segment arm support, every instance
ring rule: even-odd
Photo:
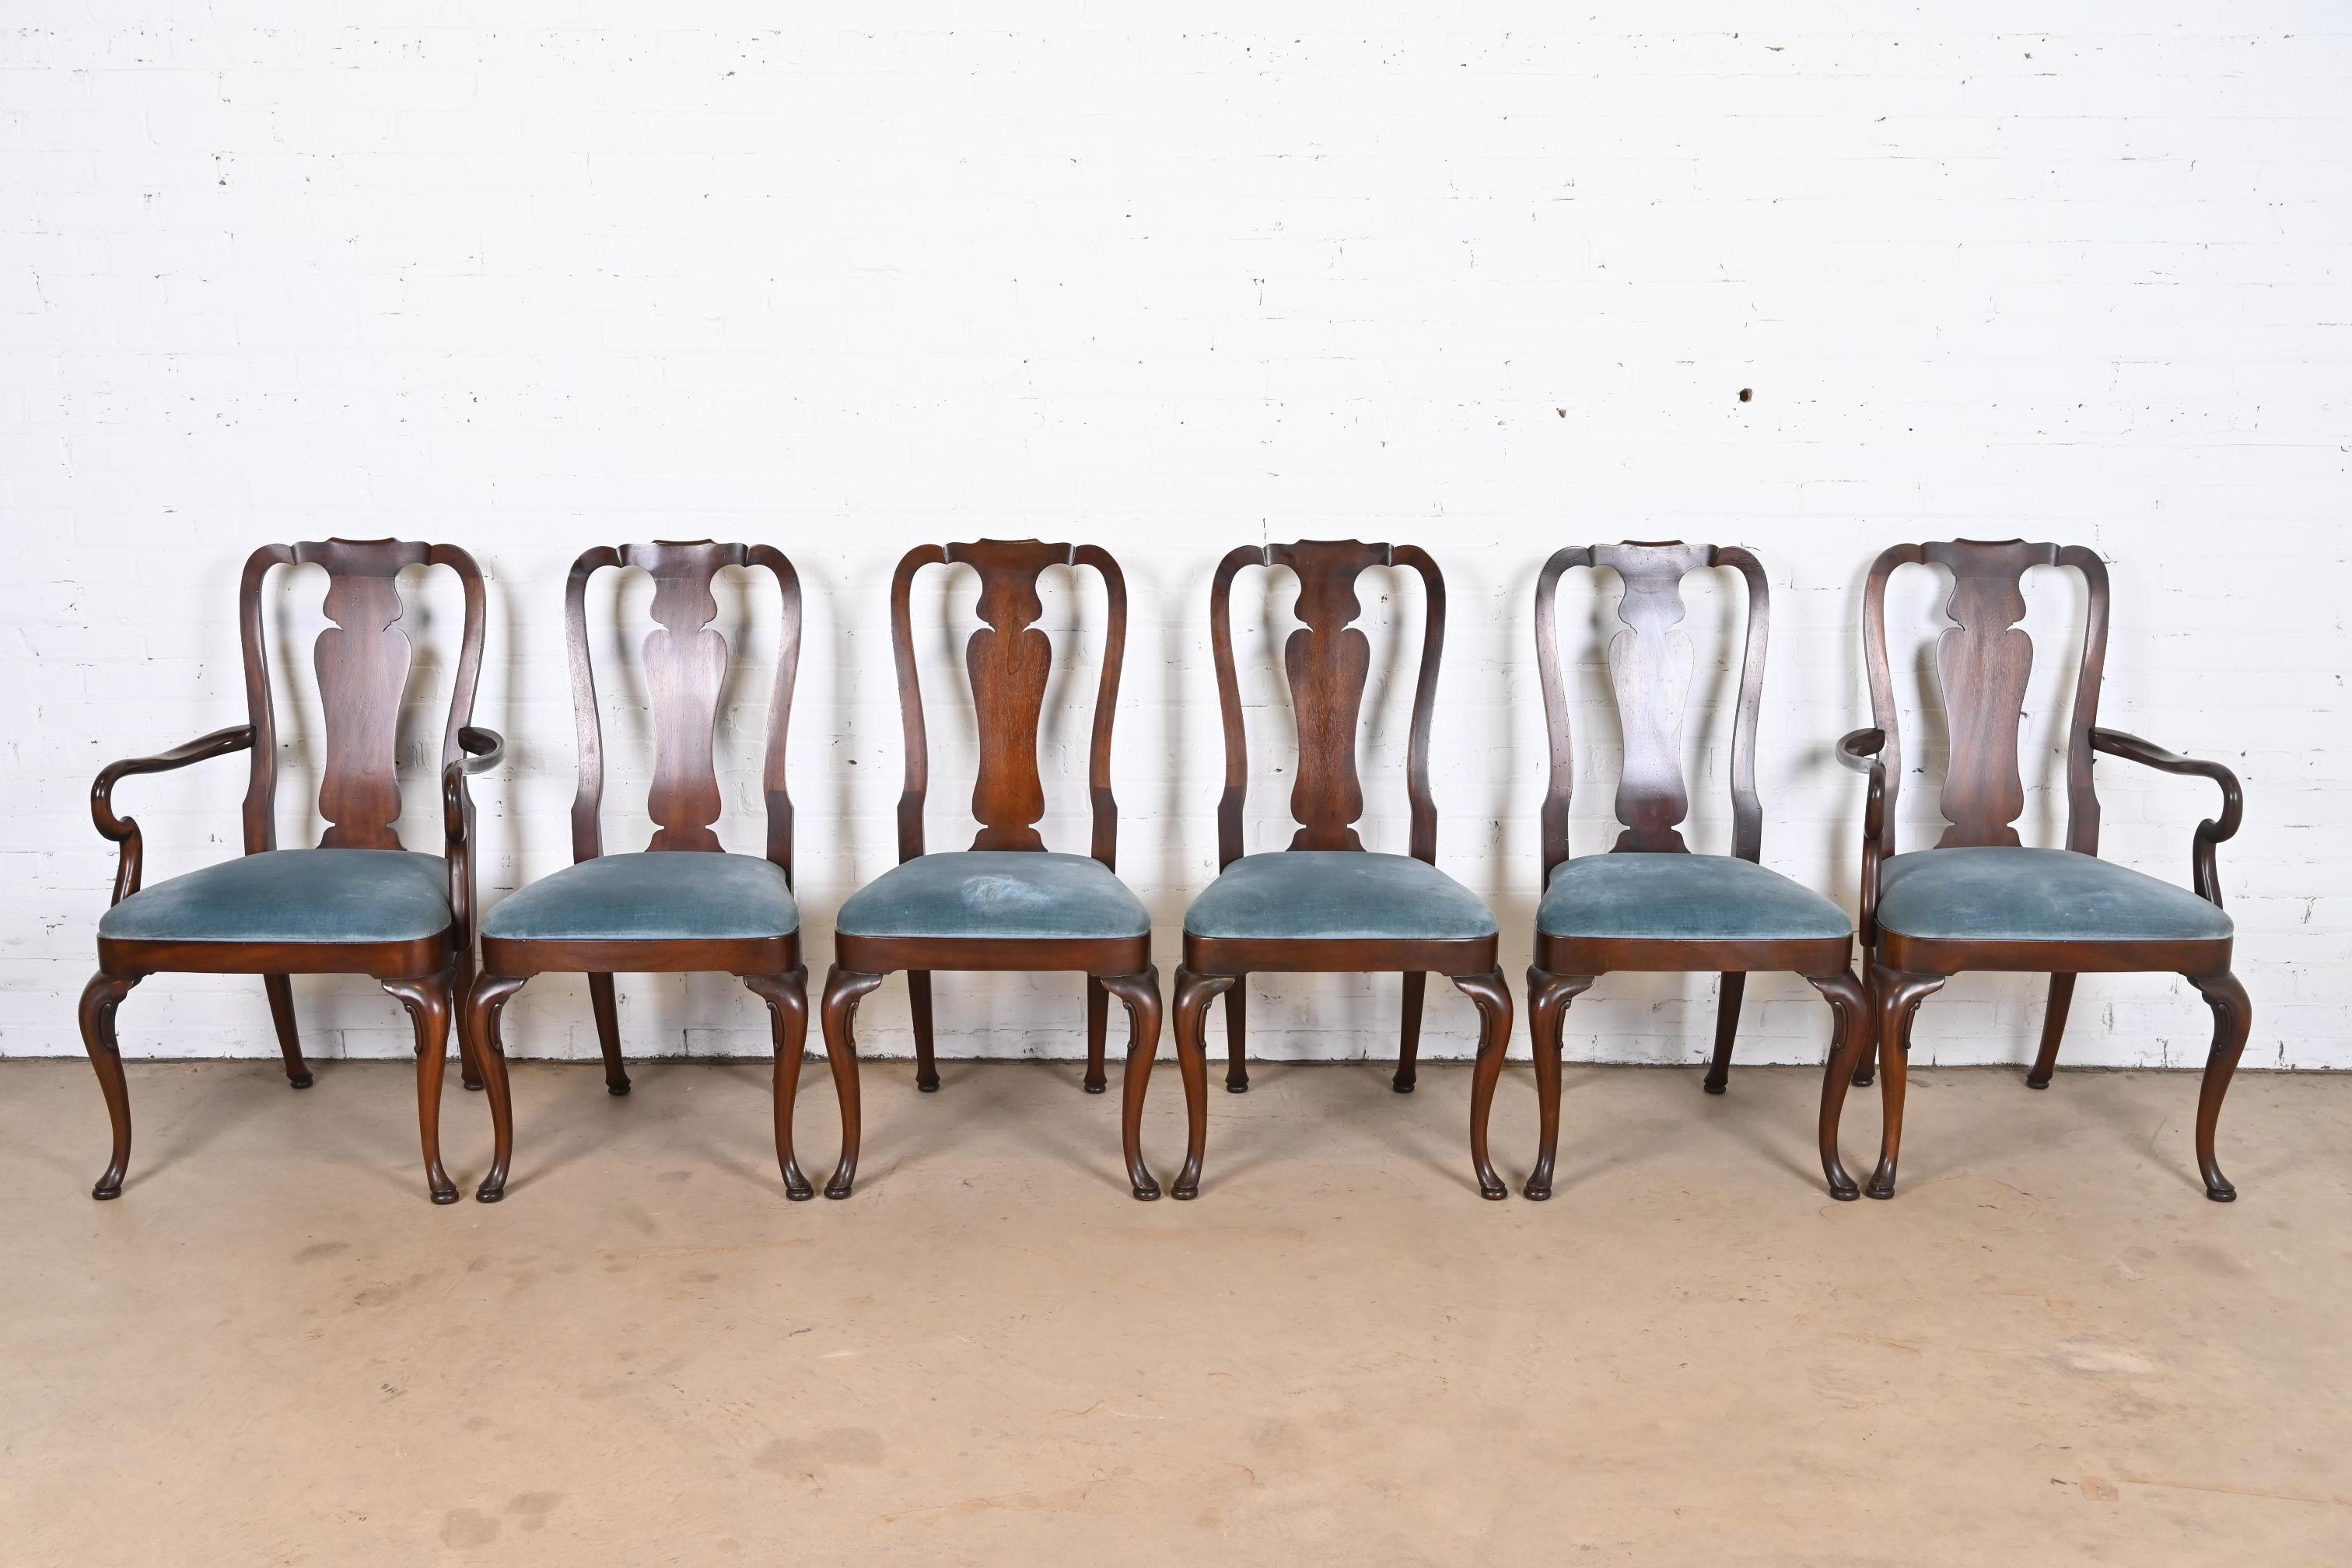
[[[469,804],[463,783],[466,776],[486,771],[503,760],[505,741],[497,731],[467,724],[458,730],[458,743],[466,757],[450,762],[443,772],[443,797],[446,837],[451,847],[462,843],[468,837]]]
[[[1849,732],[1837,742],[1836,754],[1841,763],[1868,774],[1862,860],[1860,931],[1865,945],[1875,941],[1874,915],[1880,862],[1892,851],[1891,825],[1887,819],[1885,763],[1880,754],[1887,741],[1884,729],[1867,728]]]
[[[110,797],[116,783],[127,776],[173,771],[211,758],[247,750],[254,744],[255,730],[248,724],[220,730],[154,756],[121,760],[109,765],[97,775],[91,789],[92,817],[98,831],[110,841],[121,845],[111,902],[118,903],[140,889],[143,841],[134,818],[116,816]]]
[[[2180,756],[2128,733],[2105,729],[2092,731],[2092,750],[2170,773],[2205,777],[2217,784],[2222,795],[2222,808],[2219,817],[2203,820],[2196,829],[2192,855],[2192,877],[2196,893],[2220,907],[2222,903],[2215,847],[2235,836],[2242,818],[2242,797],[2239,781],[2231,770],[2220,763]]]
[[[1866,800],[1864,829],[1865,846],[1876,847],[1882,854],[1893,847],[1886,838],[1887,825],[1885,819],[1885,771],[1884,761],[1879,756],[1886,737],[1882,730],[1870,728],[1849,732],[1837,742],[1836,753],[1841,763],[1869,775],[1869,789]]]

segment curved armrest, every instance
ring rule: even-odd
[[[465,756],[446,765],[443,774],[443,794],[446,837],[450,847],[464,843],[467,835],[468,803],[463,784],[466,777],[497,765],[503,759],[505,741],[496,731],[471,725],[459,728],[457,739]]]
[[[2090,737],[2093,750],[2169,773],[2210,778],[2221,790],[2223,806],[2219,817],[2203,820],[2196,829],[2192,855],[2192,877],[2197,893],[2219,907],[2222,902],[2215,847],[2235,836],[2242,820],[2242,791],[2234,772],[2221,763],[2181,756],[2126,732],[2095,727]]]
[[[1865,728],[1852,731],[1841,738],[1836,744],[1836,756],[1842,763],[1859,772],[1869,773],[1881,765],[1876,757],[1885,743],[1885,731],[1876,728]]]
[[[484,772],[502,762],[506,743],[502,735],[487,728],[468,725],[461,728],[458,733],[458,744],[467,755],[464,763],[464,771],[469,774]]]
[[[110,797],[117,782],[131,775],[173,771],[211,758],[251,749],[256,736],[249,724],[219,730],[154,756],[121,760],[107,765],[97,776],[90,790],[93,823],[102,837],[121,846],[111,902],[118,903],[140,889],[142,844],[136,819],[115,815]]]

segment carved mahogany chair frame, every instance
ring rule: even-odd
[[[1220,873],[1244,857],[1244,818],[1250,773],[1231,626],[1232,584],[1244,567],[1288,568],[1299,583],[1296,614],[1305,625],[1287,637],[1284,657],[1297,726],[1300,756],[1289,806],[1298,827],[1287,849],[1364,850],[1354,826],[1365,805],[1354,750],[1370,658],[1370,639],[1353,625],[1362,612],[1355,584],[1371,567],[1411,569],[1424,584],[1425,623],[1411,723],[1407,772],[1411,858],[1435,866],[1437,813],[1429,784],[1429,749],[1447,610],[1444,577],[1422,548],[1349,540],[1244,546],[1228,552],[1214,572],[1211,599],[1213,652],[1222,713],[1226,768],[1218,813]],[[1486,1142],[1488,1113],[1512,1027],[1512,1000],[1498,966],[1499,936],[1445,940],[1223,939],[1195,936],[1188,930],[1174,990],[1174,1031],[1188,1109],[1188,1154],[1171,1192],[1183,1200],[1197,1195],[1206,1135],[1205,1012],[1211,1001],[1222,994],[1227,1035],[1226,1089],[1236,1094],[1247,1090],[1245,985],[1249,973],[1401,973],[1403,1007],[1395,1092],[1412,1092],[1427,973],[1444,973],[1476,1005],[1483,1024],[1471,1107],[1470,1150],[1482,1196],[1499,1200],[1508,1192],[1492,1167]]]
[[[593,546],[575,560],[567,581],[565,612],[578,751],[578,783],[571,817],[575,866],[603,855],[604,744],[586,622],[586,591],[594,574],[604,567],[642,569],[654,579],[653,620],[642,654],[654,725],[655,763],[647,811],[656,826],[647,852],[722,853],[714,827],[723,807],[713,751],[729,656],[713,585],[720,569],[765,568],[777,583],[781,611],[779,647],[763,762],[762,790],[767,816],[765,857],[792,879],[793,814],[786,780],[787,731],[802,633],[802,596],[794,565],[774,547],[703,541]],[[503,1006],[533,975],[544,973],[586,973],[609,1094],[626,1095],[631,1086],[623,1062],[614,978],[615,973],[726,973],[739,977],[768,1006],[776,1050],[773,1118],[779,1166],[790,1198],[814,1195],[793,1150],[793,1112],[807,1030],[806,977],[797,930],[783,936],[734,939],[565,940],[483,937],[482,973],[467,1005],[483,1058],[494,1127],[494,1160],[476,1195],[486,1204],[502,1198],[512,1153],[511,1100],[500,1028]],[[835,1071],[844,1122],[855,1140],[856,1079]]]
[[[1559,583],[1572,567],[1612,569],[1624,584],[1609,662],[1623,733],[1624,757],[1613,809],[1625,828],[1610,853],[1690,853],[1678,827],[1688,815],[1689,795],[1682,766],[1684,700],[1669,640],[1685,616],[1681,584],[1691,572],[1717,567],[1736,570],[1747,587],[1746,634],[1731,752],[1732,856],[1760,864],[1763,814],[1756,786],[1755,752],[1769,623],[1769,586],[1758,559],[1744,548],[1684,544],[1676,541],[1562,548],[1549,558],[1539,577],[1535,600],[1537,657],[1549,737],[1550,781],[1541,810],[1541,897],[1570,856],[1569,820],[1574,777],[1571,728],[1556,630]],[[1567,1008],[1604,973],[1714,970],[1720,975],[1714,1052],[1703,1086],[1709,1094],[1726,1093],[1747,975],[1752,972],[1794,972],[1816,988],[1833,1009],[1834,1031],[1825,1071],[1819,1129],[1820,1158],[1832,1196],[1852,1201],[1859,1190],[1840,1162],[1835,1131],[1847,1082],[1870,1037],[1864,988],[1852,971],[1852,935],[1797,940],[1675,940],[1652,937],[1569,937],[1538,930],[1527,980],[1540,1116],[1538,1158],[1524,1191],[1531,1200],[1549,1197],[1558,1141],[1562,1042]]]
[[[1036,826],[1045,813],[1036,746],[1053,655],[1049,637],[1034,625],[1043,613],[1038,583],[1048,567],[1092,568],[1104,583],[1108,601],[1103,660],[1092,721],[1088,784],[1092,811],[1091,858],[1115,872],[1118,816],[1109,770],[1128,615],[1123,574],[1116,560],[1101,547],[1031,540],[920,544],[901,558],[891,583],[890,616],[904,741],[904,788],[896,812],[900,865],[925,854],[924,816],[929,783],[928,743],[912,626],[911,593],[919,573],[928,565],[969,565],[981,578],[976,614],[982,624],[967,641],[964,657],[972,691],[980,756],[972,799],[974,850],[1045,851]],[[894,971],[906,971],[915,1040],[917,1088],[927,1094],[938,1090],[930,978],[933,971],[1080,971],[1087,976],[1087,1059],[1083,1086],[1087,1093],[1104,1092],[1108,999],[1116,994],[1129,1016],[1130,1033],[1123,1081],[1122,1148],[1134,1196],[1149,1201],[1160,1193],[1140,1153],[1140,1118],[1160,1028],[1161,1000],[1149,938],[887,937],[836,931],[835,958],[822,993],[822,1029],[835,1070],[854,1085],[857,1068],[852,1020],[859,1002]],[[854,1176],[858,1132],[853,1122],[830,1196],[846,1196]]]
[[[396,575],[406,566],[447,566],[463,584],[463,628],[441,752],[440,774],[451,925],[434,937],[383,942],[174,941],[99,938],[99,970],[81,994],[79,1025],[106,1100],[112,1128],[111,1159],[91,1192],[100,1200],[119,1196],[129,1160],[132,1127],[114,1018],[123,996],[150,974],[163,973],[261,973],[290,1086],[311,1086],[292,1007],[290,975],[316,973],[368,974],[410,1012],[417,1043],[420,1138],[429,1192],[436,1205],[455,1202],[458,1194],[442,1165],[438,1132],[441,1089],[456,1002],[472,971],[473,810],[466,779],[499,761],[504,740],[471,722],[484,637],[484,584],[473,557],[457,546],[387,540],[332,540],[261,546],[247,558],[239,587],[240,641],[249,720],[157,755],[113,763],[92,784],[92,816],[99,833],[121,846],[112,905],[141,890],[142,840],[137,820],[113,811],[112,790],[126,776],[167,772],[240,751],[251,752],[250,780],[241,814],[246,855],[276,849],[277,737],[261,605],[264,580],[276,565],[316,564],[329,574],[324,613],[332,625],[314,646],[326,742],[318,808],[327,825],[320,847],[401,850],[395,826],[401,805],[395,760],[399,712],[413,659]],[[461,1067],[467,1088],[481,1087],[473,1043],[460,1026]]]
[[[1866,1191],[1876,1199],[1894,1195],[1911,1028],[1921,1002],[1961,970],[2049,973],[2051,984],[2039,1053],[2025,1083],[2040,1090],[2051,1079],[2079,973],[2179,973],[2200,992],[2215,1016],[2215,1034],[2202,1078],[2195,1131],[2197,1162],[2210,1199],[2227,1202],[2236,1195],[2214,1159],[2214,1136],[2220,1110],[2251,1028],[2251,1002],[2231,970],[2233,941],[1921,941],[1878,929],[1880,864],[1895,854],[1895,810],[1904,766],[1885,630],[1886,583],[1905,564],[1942,565],[1954,576],[1947,613],[1955,624],[1938,638],[1937,666],[1947,708],[1950,753],[1939,807],[1948,825],[1936,848],[2021,845],[2014,825],[2026,805],[2019,758],[2020,723],[2033,652],[2024,619],[2023,574],[2034,566],[2072,567],[2086,583],[2089,605],[2067,744],[2068,850],[2096,857],[2101,817],[2093,773],[2095,754],[2105,753],[2167,773],[2208,778],[2221,789],[2222,810],[2195,830],[2191,859],[2193,890],[2218,909],[2222,903],[2215,849],[2239,828],[2243,803],[2238,779],[2222,764],[2187,758],[2095,722],[2108,637],[2109,585],[2104,562],[2087,546],[1967,540],[1890,547],[1878,557],[1867,580],[1863,639],[1874,723],[1839,741],[1839,759],[1869,777],[1862,854],[1861,914],[1885,1109],[1882,1155]],[[1871,1062],[1864,1058],[1853,1081],[1871,1082]]]

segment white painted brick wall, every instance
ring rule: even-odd
[[[2352,23],[2336,5],[1995,4],[1961,7],[1459,5],[683,5],[18,0],[0,27],[0,721],[10,809],[0,820],[0,1053],[67,1054],[113,858],[87,817],[95,768],[240,720],[233,596],[239,561],[260,540],[395,533],[465,543],[494,577],[481,719],[511,737],[510,765],[478,783],[488,899],[565,862],[572,761],[560,613],[562,568],[585,543],[698,534],[773,541],[799,563],[810,618],[793,752],[814,966],[842,898],[891,863],[899,752],[884,605],[890,563],[912,542],[1029,533],[1103,542],[1124,561],[1135,602],[1118,758],[1124,869],[1154,908],[1170,971],[1187,896],[1210,878],[1221,756],[1203,616],[1210,567],[1234,542],[1346,533],[1424,543],[1446,568],[1454,607],[1435,749],[1443,864],[1496,903],[1513,978],[1526,963],[1544,761],[1528,610],[1537,564],[1558,543],[1675,536],[1754,546],[1776,594],[1762,761],[1768,862],[1853,902],[1861,795],[1828,745],[1865,716],[1855,626],[1866,563],[1894,540],[2022,534],[2092,544],[2111,561],[2117,601],[2106,721],[2241,770],[2249,816],[2223,859],[2263,1066],[2352,1066],[2352,735],[2347,735],[2347,369],[2352,369]],[[1570,1053],[1616,1061],[1696,1060],[1712,1017],[1709,977],[1612,977],[1570,1013]],[[1068,1056],[1081,1047],[1076,980],[952,976],[940,987],[943,1052]],[[1255,987],[1258,1048],[1293,1057],[1391,1054],[1396,983],[1278,976]],[[2086,979],[2068,1060],[2181,1064],[2201,1055],[2209,1016],[2176,980]],[[134,1055],[268,1055],[259,985],[178,976],[142,986],[121,1018]],[[729,981],[630,976],[622,986],[632,1053],[764,1053],[759,1005]],[[242,768],[232,761],[124,786],[159,879],[234,852]],[[1988,975],[1958,980],[1923,1015],[1923,1059],[2017,1062],[2031,1052],[2040,984]],[[2179,880],[2209,786],[2101,764],[2109,853]],[[2036,575],[2033,839],[2063,831],[2053,734],[2075,585]],[[297,994],[315,1055],[389,1056],[407,1044],[401,1011],[363,983],[305,979]],[[1699,847],[1724,844],[1722,648],[1736,598],[1700,598]],[[1613,775],[1590,611],[1570,610],[1584,741],[1579,844],[1604,844]],[[1826,1014],[1798,981],[1760,977],[1749,992],[1746,1060],[1818,1060]],[[957,732],[951,637],[926,636],[938,742],[933,842],[957,845],[973,750]],[[1242,641],[1258,745],[1253,844],[1281,841],[1280,699],[1263,628]],[[730,842],[756,847],[756,711],[772,628],[761,624],[724,740]],[[1054,842],[1082,847],[1085,678],[1056,685],[1047,736]],[[541,979],[508,1013],[518,1054],[593,1055],[583,986]],[[1366,837],[1402,848],[1403,711],[1383,648]],[[643,726],[613,680],[612,842],[642,835]],[[289,658],[288,842],[316,833],[294,787],[317,767],[302,651]],[[1468,1004],[1432,991],[1430,1055],[1467,1052]],[[869,1049],[908,1048],[901,988],[867,1005]],[[1091,587],[1048,606],[1095,658],[1100,611]],[[1897,589],[1898,622],[1924,637],[1937,595],[1927,577]],[[315,576],[272,611],[287,636],[317,626]],[[429,767],[413,767],[406,827],[435,843]],[[1400,583],[1372,619],[1411,625],[1419,601]],[[598,605],[635,637],[643,588]],[[1908,842],[1935,822],[1933,791],[1910,792]],[[421,624],[446,637],[455,606],[436,586]]]

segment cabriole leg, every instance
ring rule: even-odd
[[[1946,984],[1948,976],[1905,973],[1873,962],[1871,988],[1876,1010],[1874,1030],[1878,1047],[1884,1122],[1881,1158],[1865,1191],[1874,1199],[1890,1199],[1895,1194],[1901,1135],[1911,1027],[1920,1001]]]
[[[828,1060],[840,1108],[843,1141],[840,1160],[824,1192],[830,1200],[850,1196],[855,1179],[862,1128],[857,1061],[852,1031],[852,1016],[859,1001],[882,983],[882,974],[846,970],[836,964],[829,969],[822,1000],[822,1027]]]
[[[2215,1134],[2221,1110],[2251,1030],[2251,1005],[2243,987],[2231,973],[2210,977],[2187,976],[2204,997],[2215,1016],[2215,1032],[2200,1087],[2195,1138],[2197,1159],[2209,1198],[2218,1202],[2234,1201],[2237,1190],[2221,1173],[2214,1153]]]
[[[1107,998],[1115,994],[1125,1006],[1130,1024],[1129,1042],[1124,1072],[1121,1127],[1123,1152],[1134,1196],[1146,1202],[1160,1196],[1159,1186],[1143,1162],[1140,1150],[1140,1122],[1160,1027],[1161,1004],[1157,968],[1149,967],[1137,974],[1104,978],[1099,984]]]
[[[812,1184],[796,1163],[793,1142],[793,1114],[798,1083],[803,1059],[808,1017],[805,967],[775,975],[741,977],[746,986],[768,1005],[776,1054],[773,1082],[772,1106],[777,1160],[789,1199],[806,1202],[814,1195]]]
[[[1843,1104],[1855,1063],[1871,1038],[1871,1024],[1866,993],[1850,971],[1842,970],[1829,975],[1806,977],[1831,1005],[1834,1019],[1832,1044],[1824,1071],[1819,1121],[1820,1156],[1831,1195],[1841,1202],[1858,1198],[1858,1187],[1842,1164],[1837,1139]]]
[[[466,998],[466,1017],[477,1048],[493,1126],[494,1150],[490,1169],[477,1187],[478,1203],[500,1202],[510,1167],[513,1139],[510,1081],[502,1040],[502,1011],[509,999],[526,984],[528,977],[479,974]]]
[[[446,970],[433,976],[379,980],[383,989],[401,1001],[412,1016],[418,1055],[418,1109],[421,1142],[430,1196],[436,1205],[455,1204],[459,1194],[442,1164],[438,1133],[439,1114],[453,1011],[453,971]]]
[[[79,1005],[79,1021],[85,1047],[101,1087],[111,1126],[111,1151],[109,1164],[92,1189],[92,1198],[103,1201],[120,1196],[131,1145],[131,1127],[125,1076],[115,1029],[115,1014],[121,1001],[144,976],[118,976],[99,973],[87,984]]]
[[[1227,994],[1228,1021],[1238,1016],[1234,1011],[1241,990],[1237,976],[1196,973],[1180,966],[1176,973],[1173,1003],[1175,1040],[1186,1100],[1188,1125],[1187,1158],[1170,1190],[1175,1199],[1187,1200],[1196,1197],[1205,1144],[1206,1115],[1205,1014],[1209,1003],[1221,993]]]
[[[1539,1131],[1538,1159],[1523,1190],[1529,1200],[1543,1201],[1551,1195],[1559,1123],[1562,1045],[1565,1017],[1570,1004],[1595,983],[1596,976],[1561,975],[1532,965],[1527,973],[1532,1048],[1538,1096]]]
[[[1453,976],[1453,983],[1477,1005],[1483,1026],[1475,1072],[1470,1119],[1470,1142],[1475,1171],[1482,1197],[1494,1201],[1507,1197],[1508,1189],[1494,1169],[1488,1152],[1488,1124],[1492,1103],[1512,1030],[1512,1001],[1499,969],[1481,974]]]

